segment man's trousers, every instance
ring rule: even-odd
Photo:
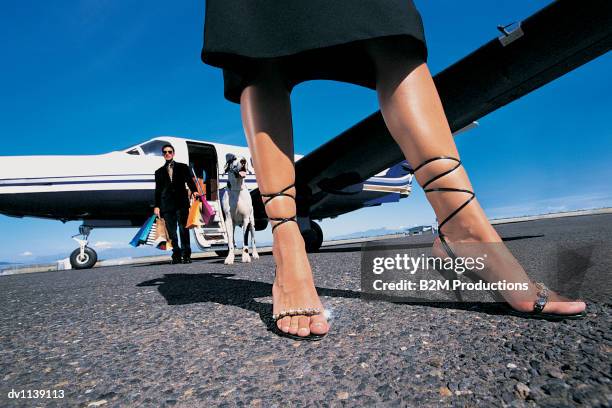
[[[183,258],[190,258],[191,253],[189,229],[185,228],[187,221],[189,208],[183,208],[172,211],[164,211],[161,215],[165,222],[168,231],[169,237],[172,242],[173,250],[172,258],[176,260],[180,260],[182,255]],[[180,237],[180,247],[179,244],[177,234],[177,226],[178,226]]]

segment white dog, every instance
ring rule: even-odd
[[[259,258],[255,242],[254,213],[251,196],[246,185],[245,180],[248,170],[247,160],[243,157],[238,158],[233,155],[229,154],[226,157],[227,161],[224,172],[228,173],[228,181],[222,201],[222,207],[225,217],[225,224],[227,229],[229,252],[224,262],[226,264],[233,264],[235,244],[234,239],[234,228],[239,225],[242,226],[243,234],[243,239],[242,262],[251,262],[248,246],[248,236],[250,231],[252,238],[252,255],[255,260]]]

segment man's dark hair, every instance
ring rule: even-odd
[[[172,149],[173,152],[175,152],[175,151],[174,147],[170,144],[166,144],[164,145],[163,145],[161,149],[162,151],[162,153],[164,149],[168,147]]]

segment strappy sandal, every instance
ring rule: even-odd
[[[472,190],[445,187],[433,188],[427,188],[431,183],[451,173],[460,167],[462,163],[459,159],[448,156],[440,156],[426,160],[414,169],[414,173],[428,164],[434,161],[441,160],[451,160],[457,163],[452,168],[441,173],[433,177],[422,185],[422,187],[425,193],[438,192],[457,192],[469,194],[469,198],[456,209],[441,222],[438,227],[438,236],[444,250],[451,259],[455,260],[457,257],[448,244],[442,231],[442,227],[453,217],[470,203],[476,196]],[[586,316],[586,311],[575,314],[563,314],[545,313],[543,310],[547,303],[549,298],[549,290],[543,283],[539,282],[535,284],[538,289],[536,301],[534,303],[533,310],[529,312],[523,312],[515,310],[506,302],[506,307],[510,314],[526,318],[544,319],[549,320],[580,319]],[[447,274],[443,277],[450,279]]]
[[[277,314],[272,314],[272,322],[268,329],[279,336],[290,338],[294,340],[317,341],[321,340],[328,333],[320,335],[311,333],[307,336],[300,336],[289,333],[286,333],[279,329],[277,325],[278,321],[288,316],[304,316],[308,317],[323,314],[322,310],[318,308],[299,308],[295,309],[282,310]],[[266,194],[260,193],[262,198],[268,198],[264,203],[264,207],[273,199],[277,197],[284,196],[292,198],[295,202],[295,197],[285,192],[296,185],[292,184],[279,192]],[[281,225],[288,222],[297,222],[296,215],[288,217],[268,217],[269,220],[277,222],[272,227],[272,232]],[[276,267],[275,269],[275,276],[276,274]]]

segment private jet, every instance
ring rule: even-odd
[[[228,176],[223,171],[227,157],[240,155],[253,163],[247,147],[205,142],[175,137],[158,137],[122,150],[98,155],[64,156],[25,156],[3,157],[0,172],[0,213],[14,217],[35,217],[59,220],[63,222],[79,220],[83,221],[78,234],[72,237],[80,244],[70,256],[71,266],[76,269],[91,268],[97,260],[97,253],[87,245],[91,231],[95,228],[131,228],[141,226],[152,213],[155,187],[154,171],[165,163],[161,152],[163,144],[172,144],[175,148],[177,161],[189,164],[202,185],[206,199],[216,211],[214,219],[203,227],[192,229],[196,244],[203,250],[214,250],[221,256],[227,256],[227,232],[221,209],[222,197]],[[310,223],[303,231],[307,249],[312,252],[319,249],[323,241],[322,228],[312,220],[333,217],[358,208],[374,206],[408,197],[411,191],[412,170],[407,162],[403,161],[359,183],[345,187],[310,208],[308,221],[300,216],[300,224]],[[257,188],[256,175],[249,171],[245,181],[253,196],[256,230],[266,229],[268,222]],[[298,162],[302,156],[297,154],[294,159]]]
[[[86,243],[92,228],[138,227],[152,211],[153,171],[164,162],[159,156],[162,144],[170,141],[176,148],[177,160],[190,164],[206,185],[206,197],[220,215],[219,190],[227,180],[220,172],[227,154],[250,156],[247,148],[177,138],[159,137],[121,151],[95,156],[4,157],[0,159],[0,213],[18,217],[30,216],[57,219],[62,221],[81,220],[79,247],[71,255],[74,268],[92,267],[97,255]],[[612,2],[601,0],[578,2],[571,0],[556,0],[523,21],[496,26],[501,34],[433,77],[451,129],[455,134],[474,125],[477,120],[602,55],[608,52],[612,46]],[[303,157],[296,155],[297,216],[308,251],[318,250],[323,240],[322,228],[314,221],[335,217],[360,208],[396,201],[411,194],[412,169],[388,131],[379,110]],[[218,216],[212,224],[194,232],[197,245],[221,252],[227,243],[222,217]],[[253,200],[256,230],[266,229],[267,221],[254,173],[246,178]]]

